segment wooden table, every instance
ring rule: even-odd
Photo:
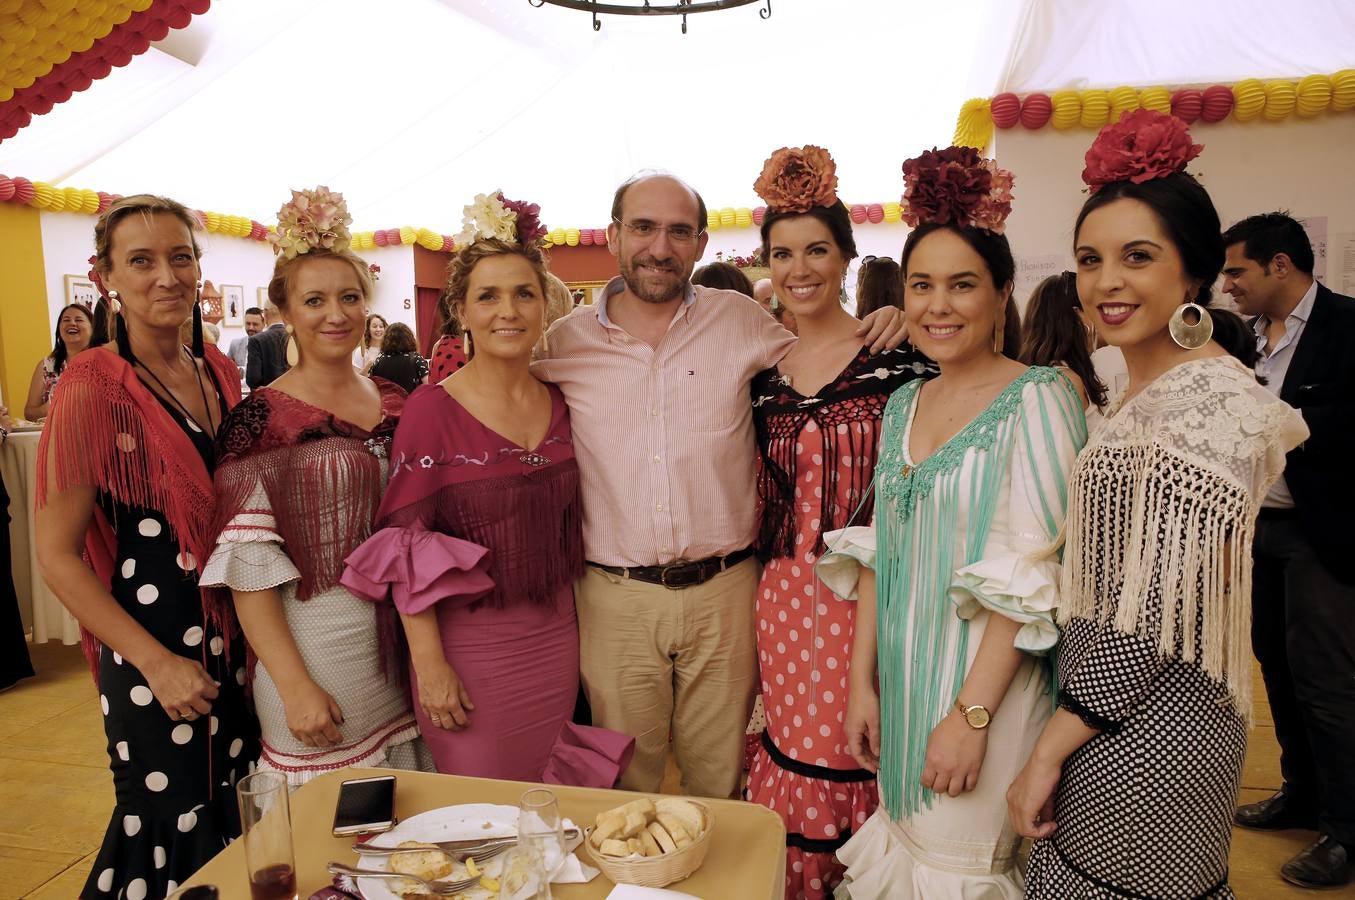
[[[386,773],[397,777],[396,812],[401,821],[428,810],[464,803],[490,803],[516,806],[523,792],[537,784],[383,769],[345,769],[316,778],[292,793],[291,802],[299,898],[305,898],[331,881],[324,867],[330,859],[356,864],[352,838],[336,839],[330,833],[340,781]],[[781,900],[785,893],[785,831],[780,817],[763,806],[738,801],[705,800],[715,812],[716,828],[706,860],[692,876],[670,887],[709,900]],[[250,897],[242,844],[238,839],[192,876],[184,885],[216,884],[223,900]],[[590,825],[598,813],[635,798],[635,794],[620,791],[547,785],[558,796],[561,814],[581,825]],[[553,895],[560,900],[582,900],[606,897],[614,885],[602,874],[587,884],[552,885]]]

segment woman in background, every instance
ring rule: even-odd
[[[403,323],[397,322],[387,327],[382,344],[381,353],[373,364],[369,374],[393,382],[409,393],[421,384],[428,383],[429,364],[417,351],[416,339],[411,329]]]
[[[1021,339],[1020,361],[1030,366],[1048,366],[1060,368],[1070,380],[1085,403],[1103,411],[1107,402],[1106,387],[1099,378],[1092,363],[1091,352],[1096,333],[1088,324],[1078,299],[1075,273],[1065,271],[1045,279],[1037,286],[1028,303]]]
[[[356,354],[358,358],[355,365],[366,375],[381,352],[382,343],[387,326],[386,320],[378,314],[371,314],[367,316],[363,335]]]
[[[61,375],[69,361],[81,352],[91,346],[94,332],[94,316],[86,307],[80,304],[69,304],[61,310],[56,327],[52,351],[39,362],[33,373],[24,412],[26,420],[35,421],[45,418],[49,411],[52,394]]]
[[[875,310],[887,306],[903,309],[904,297],[900,267],[891,257],[871,257],[861,268],[858,278],[858,287],[856,297],[856,318],[861,319]]]
[[[716,261],[700,267],[693,272],[690,283],[716,289],[735,291],[751,298],[753,294],[752,284],[744,273],[734,265],[721,261]]]

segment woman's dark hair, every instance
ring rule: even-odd
[[[1004,322],[1002,355],[1013,360],[1019,360],[1020,352],[1022,323],[1018,307],[1014,299],[1009,296],[1004,309]]]
[[[856,298],[856,318],[861,319],[875,310],[891,306],[902,310],[904,304],[903,285],[900,267],[891,257],[874,257],[862,266]]]
[[[65,342],[61,336],[61,320],[67,311],[74,309],[83,314],[89,321],[93,332],[95,325],[95,317],[88,308],[82,304],[72,303],[62,308],[58,314],[56,327],[54,333],[54,345],[50,357],[53,361],[53,369],[56,374],[60,374],[68,360],[68,349]],[[89,346],[95,346],[92,338]]]
[[[1000,290],[1009,284],[1014,283],[1015,264],[1008,241],[1004,235],[970,227],[960,227],[947,223],[923,222],[906,237],[901,257],[900,266],[903,279],[907,277],[909,259],[919,243],[927,236],[937,231],[948,230],[960,237],[982,258],[989,269],[995,286]]]
[[[417,352],[417,343],[413,332],[405,323],[396,322],[388,324],[381,345],[381,353],[394,355],[399,354]]]
[[[459,319],[456,315],[450,298],[445,289],[439,297],[436,306],[436,313],[434,331],[438,338],[447,337],[460,337],[463,333],[463,329]]]
[[[1105,384],[1098,378],[1091,360],[1088,331],[1081,316],[1075,273],[1066,271],[1045,279],[1036,287],[1028,302],[1022,331],[1019,361],[1032,366],[1064,366],[1073,372],[1081,381],[1092,404],[1103,409],[1107,400]]]
[[[691,277],[691,283],[711,288],[736,291],[752,298],[752,284],[744,273],[734,265],[721,261],[717,261],[698,268]]]
[[[1077,216],[1074,232],[1075,246],[1083,223],[1090,213],[1120,199],[1134,199],[1149,207],[1178,252],[1187,275],[1201,284],[1193,301],[1208,308],[1212,298],[1212,287],[1223,267],[1226,255],[1219,216],[1206,190],[1191,176],[1182,171],[1141,183],[1122,181],[1107,184],[1087,199]],[[1238,317],[1227,311],[1210,307],[1209,311],[1215,326],[1213,340],[1250,368],[1254,366],[1258,354],[1254,335],[1249,332],[1238,332],[1233,321]]]
[[[833,207],[812,206],[807,212],[781,211],[767,208],[760,230],[763,254],[768,254],[770,250],[769,236],[773,225],[777,222],[785,219],[802,216],[812,217],[822,222],[829,230],[838,249],[846,260],[856,259],[858,253],[853,234],[850,214],[847,207],[839,200]]]

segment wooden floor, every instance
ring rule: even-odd
[[[0,695],[0,874],[0,900],[24,897],[64,900],[77,897],[107,824],[113,802],[97,696],[79,648],[47,644],[31,647],[38,676]],[[1280,865],[1314,838],[1311,832],[1258,833],[1236,830],[1232,848],[1231,879],[1238,897],[1244,900],[1346,896],[1355,897],[1355,890],[1317,893],[1291,888],[1277,876]],[[1262,798],[1279,785],[1278,753],[1268,709],[1259,701],[1257,728],[1251,738],[1241,795],[1244,803]],[[1257,697],[1265,697],[1258,678]]]

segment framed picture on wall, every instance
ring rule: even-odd
[[[64,278],[65,294],[65,301],[66,305],[78,303],[83,305],[87,308],[93,309],[99,298],[97,288],[87,277],[67,274]]]
[[[243,286],[237,285],[222,284],[220,288],[222,295],[223,317],[222,325],[226,327],[242,327],[244,323],[244,293]]]

